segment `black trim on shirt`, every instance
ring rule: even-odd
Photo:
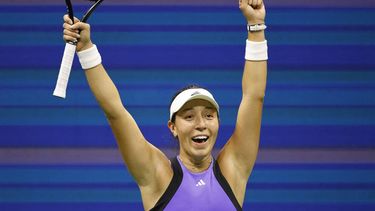
[[[231,200],[237,211],[242,211],[242,208],[238,202],[229,184],[223,175],[220,169],[218,162],[217,163],[216,159],[213,168],[214,174],[216,178],[220,185],[223,189],[229,198]]]
[[[180,165],[177,159],[177,157],[174,157],[171,161],[172,166],[173,170],[173,176],[171,181],[169,185],[164,193],[153,208],[149,211],[162,211],[166,207],[177,191],[182,182],[183,177],[183,173]],[[242,208],[238,202],[229,184],[225,178],[222,174],[218,162],[214,159],[213,171],[216,178],[218,182],[233,204],[237,211],[242,211]]]
[[[183,177],[183,173],[181,167],[178,162],[177,157],[174,157],[171,161],[173,172],[173,176],[171,181],[169,185],[166,190],[156,204],[150,211],[160,211],[164,210],[164,209],[173,197],[181,184]]]

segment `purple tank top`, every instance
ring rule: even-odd
[[[179,158],[172,161],[174,174],[170,185],[167,190],[157,204],[152,210],[179,211],[179,210],[190,211],[188,210],[197,211],[229,211],[242,210],[236,199],[229,185],[221,173],[220,169],[217,162],[212,162],[206,171],[199,173],[192,173],[186,168]],[[179,181],[175,177],[180,177]],[[172,183],[180,183],[176,185]],[[170,187],[174,185],[174,189]]]

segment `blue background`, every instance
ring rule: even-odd
[[[340,1],[331,1],[331,5],[316,5],[290,0],[288,6],[281,6],[272,0],[267,8],[267,37],[269,48],[269,71],[261,138],[261,154],[265,155],[258,162],[249,181],[244,210],[375,210],[375,84],[375,5],[365,4],[341,5]],[[66,8],[61,2],[47,5],[38,1],[0,3],[0,135],[0,204],[0,210],[142,210],[138,188],[118,157],[115,141],[103,114],[91,93],[76,58],[69,83],[66,101],[53,97],[52,93],[64,47],[62,39],[62,17]],[[232,132],[241,95],[241,80],[244,60],[245,22],[235,2],[214,4],[210,1],[203,1],[199,4],[183,5],[170,1],[162,5],[149,4],[135,5],[108,1],[103,3],[89,21],[92,25],[92,38],[99,48],[106,68],[119,89],[125,106],[132,114],[149,141],[165,151],[175,151],[176,147],[166,126],[170,99],[176,90],[188,84],[199,84],[211,90],[221,106],[221,126],[217,149],[223,145]],[[318,156],[295,159],[295,153],[323,152],[332,156],[326,159]],[[74,157],[51,153],[55,150],[62,153],[77,150],[82,153],[78,163]],[[101,150],[115,154],[106,161],[100,160],[101,154],[90,154],[91,150]],[[277,160],[271,152],[283,151],[287,155]],[[78,16],[87,8],[81,4],[74,8]],[[360,152],[367,154],[359,158]]]

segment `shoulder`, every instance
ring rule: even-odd
[[[173,197],[178,189],[182,181],[183,176],[183,172],[179,163],[176,157],[170,160],[170,165],[173,173],[172,177],[168,179],[168,185],[161,189],[161,194],[155,194],[158,196],[156,200],[156,203],[151,203],[150,202],[151,206],[146,206],[144,200],[144,208],[148,207],[152,208],[146,210],[163,210]],[[143,195],[142,193],[142,198],[144,199]]]

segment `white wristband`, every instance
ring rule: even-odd
[[[86,70],[94,67],[102,63],[102,61],[100,53],[99,53],[97,48],[96,45],[94,45],[90,48],[79,52],[77,52],[78,57],[82,67],[82,69]]]
[[[246,60],[255,61],[261,61],[268,60],[268,51],[267,40],[261,41],[262,42],[257,42],[246,40],[246,45],[245,58]]]

